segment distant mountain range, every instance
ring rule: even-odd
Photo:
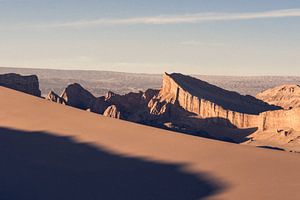
[[[0,74],[9,73],[16,73],[24,75],[29,75],[34,74],[39,77],[40,87],[43,96],[46,96],[51,90],[60,95],[68,85],[74,83],[78,83],[88,90],[96,96],[104,95],[109,91],[110,91],[120,94],[124,94],[132,92],[144,91],[149,88],[159,89],[162,85],[161,81],[163,74],[149,74],[116,72],[102,71],[67,70],[41,69],[15,68],[10,68],[0,67]],[[235,76],[219,76],[197,75],[192,75],[192,76],[208,82],[225,89],[238,92],[242,94],[248,94],[254,96],[258,93],[265,90],[279,85],[290,84],[300,84],[300,77],[298,76],[291,77],[281,76]]]

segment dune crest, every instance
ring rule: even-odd
[[[280,151],[227,143],[177,133],[101,116],[48,101],[5,88],[0,87],[0,146],[2,161],[0,173],[1,178],[0,199],[30,199],[40,197],[39,199],[56,199],[64,195],[65,199],[70,196],[74,199],[82,199],[87,193],[86,199],[96,199],[101,197],[105,199],[119,199],[123,197],[142,199],[188,199],[192,200],[201,199],[284,199],[288,197],[295,200],[300,198],[298,190],[300,177],[299,171],[300,161],[299,155]]]
[[[149,89],[144,92],[130,93],[124,95],[120,95],[113,92],[109,92],[104,96],[96,97],[78,83],[70,84],[63,92],[60,96],[51,91],[47,95],[46,99],[57,103],[63,104],[109,117],[120,119],[189,134],[231,142],[238,143],[242,143],[259,146],[269,146],[276,147],[291,151],[300,151],[300,108],[296,107],[292,109],[286,110],[278,106],[272,105],[248,95],[244,96],[234,92],[223,89],[192,77],[176,73],[172,74],[165,73],[161,90]],[[19,85],[15,89],[32,94],[37,93],[38,83],[34,76],[28,77],[24,77],[16,75],[2,75],[8,77],[18,77],[7,81],[12,85]],[[297,86],[283,86],[276,89],[280,95],[274,92],[276,98],[284,100],[289,99],[291,95],[297,97]],[[20,78],[24,82],[19,82]]]

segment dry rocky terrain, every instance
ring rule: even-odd
[[[229,91],[193,77],[175,73],[170,75],[166,73],[163,77],[162,81],[162,85],[160,89],[148,89],[143,92],[132,92],[125,94],[119,94],[109,91],[103,96],[97,97],[77,83],[73,83],[67,86],[60,95],[52,91],[45,97],[47,100],[110,117],[180,132],[230,142],[247,144],[269,148],[275,148],[297,152],[300,151],[300,109],[298,105],[298,98],[299,86],[295,85],[285,85],[270,89],[257,95],[258,98],[248,95],[242,95],[236,92]],[[0,75],[0,85],[37,96],[41,95],[37,76],[22,76],[15,74]]]

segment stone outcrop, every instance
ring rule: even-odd
[[[46,99],[55,102],[68,105],[74,107],[92,112],[99,114],[116,118],[120,118],[125,119],[129,121],[141,123],[147,123],[150,118],[150,114],[148,108],[148,103],[154,96],[158,94],[159,90],[148,89],[144,92],[133,93],[133,92],[123,95],[116,94],[112,92],[109,92],[104,96],[96,98],[91,93],[86,90],[79,84],[75,83],[68,86],[64,91],[61,96],[56,95],[54,92],[50,92]]]
[[[41,92],[39,88],[39,84],[38,77],[35,75],[24,76],[17,74],[12,73],[8,74],[4,74],[0,75],[0,86],[6,87],[12,89],[22,92],[39,97],[41,96]]]
[[[63,98],[62,98],[53,91],[50,91],[46,97],[44,98],[47,100],[58,103],[62,104],[66,104]]]
[[[63,92],[61,96],[61,97],[67,105],[81,109],[85,110],[90,109],[96,99],[91,93],[83,88],[80,84],[76,83],[69,85]]]
[[[298,85],[283,85],[273,88],[269,89],[258,94],[257,94],[256,98],[260,99],[270,104],[274,105],[279,106],[285,109],[290,109],[298,107],[300,107],[300,86]]]
[[[180,74],[169,74],[165,73],[163,80],[163,86],[159,94],[154,103],[150,102],[155,106],[150,109],[155,113],[160,113],[164,110],[166,110],[166,104],[171,104],[173,108],[178,106],[187,112],[185,114],[193,117],[186,117],[186,122],[188,125],[192,119],[194,125],[196,121],[197,126],[218,125],[229,127],[245,128],[257,125],[257,118],[259,114],[266,111],[279,109],[280,107],[272,106],[251,96],[244,96],[237,93],[225,90],[200,80]]]
[[[170,129],[186,133],[219,139],[229,141],[240,142],[244,140],[247,135],[253,140],[261,138],[261,134],[251,135],[253,133],[265,133],[269,131],[283,137],[287,137],[294,141],[298,136],[295,132],[300,131],[300,109],[283,110],[281,107],[269,104],[252,96],[244,96],[234,92],[228,91],[205,82],[191,77],[180,74],[165,74],[163,78],[163,84],[161,90],[156,90],[150,89],[144,92],[130,93],[123,95],[109,92],[104,96],[96,98],[78,84],[73,84],[68,86],[60,97],[51,92],[47,99],[60,103],[65,102],[65,104],[96,113],[109,117],[126,120],[162,128]],[[226,131],[230,133],[224,135]]]
[[[205,112],[212,112],[207,108],[211,107],[215,110],[230,110],[230,111],[248,114],[258,114],[265,111],[279,109],[278,107],[270,105],[249,95],[244,96],[232,91],[228,91],[195,78],[176,73],[174,74],[168,74],[166,73],[163,78],[163,86],[160,95],[165,101],[173,103],[178,103],[180,106],[189,111],[199,115],[205,115],[202,117],[208,117]],[[205,105],[205,103],[209,103],[211,105]],[[202,107],[202,103],[204,104]]]
[[[98,97],[100,98],[96,98],[92,104],[90,108],[90,111],[98,114],[103,114],[105,111],[110,105],[108,102],[107,103],[105,97]]]
[[[148,108],[148,104],[149,100],[153,98],[154,96],[158,94],[158,90],[152,90],[150,89],[145,92],[141,92],[135,93],[132,92],[124,95],[120,95],[109,92],[106,96],[106,102],[110,104],[111,105],[115,105],[118,109],[121,114],[122,118],[132,122],[145,123],[149,121],[150,115]]]
[[[103,115],[104,116],[118,119],[121,119],[121,114],[117,107],[114,105],[109,106],[104,112]]]

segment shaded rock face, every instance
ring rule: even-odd
[[[149,120],[150,116],[149,110],[148,107],[148,101],[153,98],[154,95],[158,94],[158,90],[147,90],[146,92],[132,93],[130,93],[123,95],[114,94],[110,92],[110,93],[106,95],[106,102],[117,107],[119,112],[120,112],[123,119],[134,122],[145,123]]]
[[[163,87],[160,93],[160,96],[169,102],[174,103],[178,103],[182,107],[189,111],[199,115],[204,114],[203,112],[207,111],[209,106],[214,110],[230,110],[230,111],[248,114],[258,114],[265,111],[280,109],[278,107],[270,105],[249,95],[244,96],[232,91],[228,91],[218,87],[192,77],[179,74],[170,74],[165,73],[163,80]],[[211,104],[209,105],[202,105],[203,104]]]
[[[64,91],[61,96],[59,96],[53,92],[50,92],[46,99],[55,102],[68,105],[74,107],[92,112],[106,116],[120,119],[124,119],[129,121],[141,123],[147,123],[150,118],[150,114],[148,108],[148,103],[153,97],[159,93],[159,90],[150,89],[144,92],[130,93],[123,95],[116,94],[112,92],[109,92],[104,96],[96,98],[91,93],[86,90],[79,84],[75,83],[68,86]]]
[[[91,93],[83,88],[80,84],[76,83],[69,85],[63,92],[61,96],[61,97],[67,105],[81,109],[88,110],[86,109],[90,109],[96,99]]]
[[[281,135],[285,135],[286,132],[300,132],[300,113],[299,109],[283,110],[279,107],[270,105],[251,96],[244,96],[234,92],[224,90],[208,83],[180,74],[165,74],[163,78],[163,84],[160,90],[149,89],[144,92],[132,93],[121,95],[111,92],[109,92],[104,96],[96,98],[90,93],[78,84],[73,84],[68,86],[60,97],[51,92],[47,99],[79,108],[110,117],[134,122],[196,135],[234,142],[240,142],[245,141],[247,136],[255,132],[261,132],[283,130],[294,130],[292,131],[282,131]],[[227,131],[231,133],[223,135]],[[215,128],[219,128],[216,133]],[[236,139],[237,135],[240,138]]]
[[[106,103],[105,97],[98,97],[100,98],[96,98],[92,104],[90,108],[90,111],[98,114],[103,114],[105,111],[110,105],[107,101]]]
[[[11,73],[9,74],[4,74],[0,75],[0,86],[3,86],[12,89],[22,92],[39,97],[41,96],[41,92],[39,88],[39,84],[38,77],[35,75],[26,76],[22,76],[18,74]]]
[[[279,106],[285,109],[290,109],[298,107],[300,107],[300,86],[296,85],[283,85],[273,88],[269,89],[258,94],[257,94],[256,98],[260,99],[270,104],[274,105]]]
[[[163,78],[163,86],[158,95],[158,96],[149,103],[151,113],[158,115],[164,113],[166,117],[172,119],[173,123],[178,123],[184,126],[190,127],[191,130],[200,129],[215,125],[232,128],[233,127],[239,128],[256,127],[258,124],[259,119],[257,118],[259,114],[265,111],[279,109],[278,107],[272,106],[253,97],[240,95],[237,93],[225,90],[222,89],[210,84],[194,78],[180,74],[165,74]],[[166,110],[172,115],[166,114]]]

